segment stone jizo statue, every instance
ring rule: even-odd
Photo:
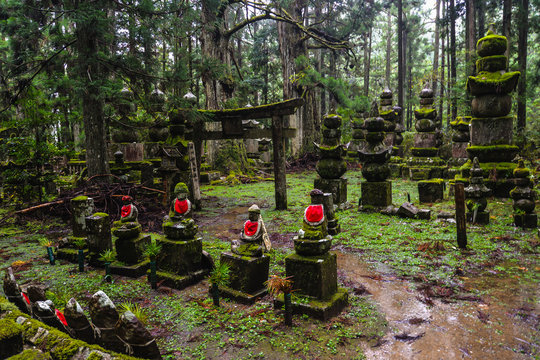
[[[240,235],[240,239],[232,241],[231,248],[232,252],[239,255],[257,257],[262,256],[263,253],[270,248],[270,244],[264,223],[260,214],[260,208],[255,204],[248,209],[248,219],[245,223]]]
[[[137,222],[138,218],[138,211],[136,207],[132,204],[133,200],[132,196],[126,195],[121,198],[124,205],[123,205],[121,209],[121,222]]]
[[[182,183],[178,183],[175,187],[174,192],[176,197],[173,201],[170,209],[169,216],[171,220],[176,221],[181,220],[185,218],[191,218],[192,214],[192,205],[188,197],[189,190],[186,184]]]

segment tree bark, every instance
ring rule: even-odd
[[[466,0],[467,24],[466,29],[468,36],[468,40],[466,52],[468,58],[467,61],[467,68],[469,76],[474,75],[475,71],[475,60],[476,36],[476,24],[475,1],[473,0]]]
[[[445,83],[446,85],[445,78],[445,59],[446,55],[445,50],[445,41],[447,33],[442,26],[441,29],[441,33],[442,37],[441,46],[441,55],[440,53],[441,58],[440,79],[441,85],[440,83],[439,100],[439,116],[444,120],[444,100],[445,98],[444,93]],[[442,2],[442,18],[446,17],[445,16],[445,4],[444,0],[438,0]],[[450,121],[447,115],[447,128]]]
[[[398,0],[397,10],[398,12],[398,23],[397,27],[398,37],[398,95],[398,106],[404,109],[404,72],[405,70],[403,65],[404,55],[403,32],[403,13],[402,0]]]
[[[440,23],[439,25],[440,19],[439,15],[440,7],[440,0],[436,0],[436,11],[434,41],[433,67],[432,82],[431,86],[433,91],[436,97],[438,87],[438,83],[439,79],[438,78],[439,56],[440,34]],[[440,117],[443,114],[439,114]],[[441,99],[438,100],[441,101]]]
[[[512,4],[512,0],[503,0],[503,20],[502,24],[503,30],[503,35],[507,38],[508,42],[509,43],[510,43],[511,37],[511,16]],[[507,55],[507,62],[509,59],[509,47],[507,47],[505,54],[506,57]]]
[[[477,31],[478,29],[477,37],[478,39],[484,36],[485,34],[485,13],[484,1],[475,1],[477,18]]]
[[[450,6],[449,10],[451,22],[450,29],[450,40],[451,68],[451,81],[450,85],[451,109],[451,115],[453,121],[457,116],[457,98],[454,89],[456,82],[457,76],[456,53],[456,13],[454,0],[450,0]]]
[[[388,16],[388,24],[386,44],[386,61],[385,84],[389,89],[391,88],[390,84],[391,68],[391,56],[392,42],[391,44],[392,36],[392,17],[390,13],[390,11],[387,16]]]
[[[518,85],[517,117],[517,132],[519,135],[523,135],[526,125],[526,108],[527,70],[527,66],[528,44],[527,40],[529,25],[528,17],[529,11],[529,0],[519,0],[519,25],[520,23],[518,38],[518,63],[521,74]]]
[[[86,162],[89,177],[97,175],[110,173],[107,155],[107,148],[105,127],[103,95],[101,91],[102,81],[106,76],[106,70],[98,59],[99,53],[108,51],[103,29],[98,28],[96,24],[106,16],[109,5],[109,0],[94,1],[91,5],[78,1],[73,2],[76,10],[85,14],[84,16],[79,15],[76,28],[79,72],[79,78],[82,83],[82,98],[83,119],[85,134]],[[108,176],[96,178],[102,181],[108,181]]]
[[[364,48],[364,84],[363,82],[364,88],[364,96],[367,97],[369,96],[369,84],[370,70],[371,50],[372,32],[372,28],[370,27],[365,35]]]

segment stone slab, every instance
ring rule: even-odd
[[[477,212],[474,224],[486,225],[489,224],[490,220],[490,214],[487,210],[482,212]],[[472,223],[473,223],[474,212],[467,212],[466,215],[467,222]]]
[[[303,256],[296,254],[291,254],[285,258],[286,277],[292,277],[293,287],[296,293],[303,295],[310,296],[323,300],[330,299],[337,290],[337,254],[329,252],[323,255],[313,256]]]
[[[138,263],[143,260],[143,253],[147,244],[151,243],[151,235],[146,235],[140,234],[138,237],[130,239],[120,238],[115,237],[114,243],[117,254],[117,260],[124,263],[128,265],[133,265]]]
[[[464,142],[456,142],[452,143],[452,156],[453,158],[464,159],[468,158],[468,154],[466,150],[468,143]]]
[[[519,227],[528,228],[537,228],[538,220],[537,214],[514,214],[513,216],[514,220],[514,224]]]
[[[233,290],[247,294],[253,294],[260,293],[266,289],[266,284],[264,283],[268,280],[270,260],[269,256],[256,257],[242,256],[228,252],[221,253],[220,262],[222,264],[227,264],[230,269],[230,281],[227,287]]]
[[[110,270],[111,274],[119,275],[128,277],[137,278],[146,274],[149,267],[150,262],[149,260],[145,260],[138,263],[130,265],[121,264],[117,262],[112,263],[110,266]]]
[[[157,264],[158,270],[179,275],[186,275],[201,268],[202,254],[202,241],[200,238],[186,241],[179,241],[173,240],[163,237],[157,239],[157,241],[162,247]]]
[[[384,208],[392,204],[392,184],[390,181],[376,182],[370,182],[366,181],[361,183],[361,191],[360,206],[364,209],[371,207],[378,208]]]
[[[471,145],[474,146],[501,145],[499,144],[511,144],[513,137],[513,116],[504,116],[502,117],[476,118],[472,118],[471,123]]]
[[[444,199],[445,182],[427,181],[418,181],[418,187],[419,201],[422,203],[432,203]]]
[[[417,133],[414,135],[413,146],[413,147],[418,148],[432,148],[436,147],[437,143],[437,134],[434,132],[425,132],[421,133]]]
[[[348,181],[347,178],[327,179],[321,178],[319,177],[314,180],[314,188],[318,189],[326,193],[333,193],[333,204],[338,206],[343,203],[347,202],[347,185]]]
[[[348,294],[346,289],[338,288],[336,292],[327,300],[310,299],[306,302],[292,302],[292,310],[293,314],[304,314],[323,321],[326,321],[333,317],[338,315],[348,304]],[[284,298],[282,294],[274,299],[274,308],[282,308],[284,305]]]
[[[62,248],[58,248],[54,254],[55,258],[56,258],[68,261],[72,263],[78,263],[78,249],[64,247]],[[89,254],[88,249],[84,249],[85,260]]]
[[[247,293],[230,288],[231,287],[220,286],[219,288],[220,292],[220,296],[223,297],[228,298],[236,302],[248,305],[255,303],[259,299],[263,297],[268,293],[267,288],[260,289],[258,292],[248,294]]]
[[[156,272],[156,278],[157,282],[169,287],[179,290],[181,290],[187,287],[200,281],[208,275],[211,269],[201,269],[185,275],[179,275],[171,273],[159,271]]]

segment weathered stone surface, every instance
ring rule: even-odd
[[[292,301],[292,310],[293,314],[305,314],[314,318],[316,318],[322,321],[326,321],[333,317],[338,315],[348,304],[348,294],[346,289],[342,288],[338,288],[337,290],[330,299],[324,300],[313,298],[303,298],[301,302]],[[284,303],[282,294],[274,299],[274,308],[283,308]]]
[[[473,99],[471,105],[472,114],[477,117],[503,117],[510,113],[512,106],[512,98],[510,95],[506,95],[488,94],[489,95],[478,96]]]
[[[94,257],[106,250],[112,249],[111,228],[110,226],[109,215],[105,213],[96,213],[86,218],[87,236],[87,241],[90,252],[94,254]]]
[[[133,356],[138,358],[149,359],[162,359],[159,349],[154,338],[146,328],[132,312],[126,311],[120,318],[116,326],[116,334],[121,340],[125,347],[124,351]]]
[[[538,221],[537,214],[514,214],[513,216],[514,220],[514,224],[517,226],[525,228],[537,228],[538,224]]]
[[[317,163],[316,168],[317,172],[321,178],[328,179],[333,179],[341,177],[347,170],[347,165],[345,160],[341,160],[330,158],[323,158]]]
[[[419,181],[418,184],[419,201],[422,203],[431,203],[445,199],[444,198],[444,192],[445,184],[442,179],[437,179],[433,180],[427,180]]]
[[[121,351],[124,349],[123,345],[117,337],[115,331],[115,326],[119,318],[118,311],[113,303],[103,291],[97,291],[91,298],[89,302],[89,309],[91,318],[94,325],[99,331],[100,337],[96,339],[99,344],[108,349],[116,351]]]
[[[401,205],[397,211],[397,215],[404,218],[414,218],[417,216],[419,209],[415,206],[408,202],[406,202]]]
[[[163,225],[163,231],[166,236],[171,239],[178,240],[192,240],[198,231],[198,227],[192,219],[185,219],[177,222],[169,221],[165,218]]]
[[[118,260],[129,265],[135,264],[139,262],[144,260],[143,253],[147,244],[151,243],[151,239],[150,235],[142,235],[142,234],[135,238],[117,238],[115,242],[116,252],[117,250],[117,260]]]
[[[424,148],[431,148],[436,147],[437,141],[437,134],[434,132],[421,132],[423,133],[418,133],[414,135],[413,147]]]
[[[431,218],[431,210],[427,209],[419,209],[417,214],[417,218],[419,219],[426,220],[430,220]]]
[[[161,238],[157,240],[162,247],[159,258],[158,265],[159,270],[173,273],[183,275],[201,268],[202,246],[202,239],[197,239],[185,241],[178,241],[165,238]]]
[[[6,359],[23,351],[23,327],[14,321],[10,319],[0,319],[0,359]]]
[[[75,337],[84,341],[91,344],[95,342],[94,333],[93,329],[83,310],[77,301],[73,298],[71,298],[66,305],[64,312],[64,316],[68,325],[74,333]]]
[[[370,207],[379,208],[383,208],[388,206],[392,204],[392,183],[389,181],[375,182],[371,182],[361,182],[361,193],[362,193],[359,205],[365,209],[367,209]]]
[[[38,284],[33,284],[26,287],[26,293],[31,303],[33,303],[39,301],[46,301],[47,299],[45,294],[46,288],[44,285]]]
[[[390,175],[390,169],[387,163],[377,163],[371,162],[373,163],[365,163],[362,169],[362,174],[368,182],[381,182],[386,180]]]
[[[17,306],[19,310],[27,314],[31,313],[26,302],[23,298],[21,294],[21,290],[15,279],[12,268],[8,267],[4,276],[3,283],[3,289],[4,293],[9,301]]]
[[[93,199],[86,196],[79,196],[70,200],[71,210],[71,223],[74,237],[82,237],[86,236],[86,225],[85,218],[91,215],[94,211],[94,203]]]
[[[229,265],[230,271],[230,280],[228,287],[241,292],[249,294],[254,294],[259,293],[266,288],[265,282],[268,280],[270,259],[268,256],[254,257],[249,257],[241,256],[227,252],[221,253],[220,263]]]
[[[452,146],[452,157],[455,158],[467,158],[468,156],[467,150],[468,143],[466,142],[462,142],[464,143],[453,143]]]
[[[300,294],[315,297],[319,299],[330,299],[337,290],[337,256],[333,253],[327,253],[320,256],[303,256],[296,254],[292,254],[285,258],[286,276],[292,276],[294,289]]]
[[[56,315],[54,307],[51,307],[50,304],[44,301],[37,301],[32,304],[32,313],[35,318],[52,327],[65,332],[66,330],[64,326],[60,321]]]
[[[481,58],[476,61],[476,72],[494,72],[504,70],[506,70],[507,66],[507,57],[503,55],[495,55],[491,56],[488,56]]]
[[[319,189],[325,193],[332,193],[333,200],[333,204],[340,206],[339,205],[347,201],[347,185],[348,181],[347,178],[329,179],[319,178],[314,179],[314,188]]]

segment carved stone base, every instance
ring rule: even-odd
[[[142,276],[146,274],[149,267],[150,260],[143,260],[143,261],[133,264],[128,265],[117,262],[112,263],[110,266],[110,270],[111,274],[114,274],[129,277],[136,278]]]
[[[485,211],[481,212],[476,212],[476,217],[473,222],[474,213],[472,212],[467,212],[466,216],[467,218],[467,222],[471,223],[484,225],[489,224],[490,214],[489,212]]]
[[[322,191],[325,193],[333,193],[333,204],[338,206],[343,203],[347,202],[347,184],[348,180],[345,178],[329,179],[319,178],[321,177],[315,179],[314,184],[314,188]]]
[[[444,200],[444,194],[445,182],[441,179],[435,179],[433,180],[423,180],[418,182],[418,187],[419,201],[422,203],[432,203],[438,200]]]
[[[368,210],[371,208],[384,208],[392,204],[392,184],[390,181],[374,182],[367,182],[361,182],[361,193],[362,193],[359,205],[362,207],[362,210]]]
[[[327,254],[316,256],[303,256],[296,254],[291,254],[285,258],[286,277],[292,276],[294,289],[297,294],[311,296],[323,300],[330,299],[337,290],[337,256],[333,253],[325,253]]]
[[[163,285],[176,289],[180,290],[198,282],[204,278],[210,273],[210,269],[201,269],[185,275],[179,275],[171,273],[158,271],[156,273],[156,279],[158,283],[162,282]]]
[[[202,256],[202,239],[196,239],[183,241],[177,240],[173,240],[163,237],[157,240],[162,248],[159,256],[158,265],[158,270],[161,271],[179,275],[186,275],[192,272],[197,271],[201,268]]]
[[[294,301],[294,296],[292,303],[292,312],[295,314],[304,314],[325,321],[339,314],[348,304],[348,294],[346,290],[342,288],[338,288],[336,292],[327,300],[318,300],[320,299],[306,297],[304,302]],[[284,297],[281,293],[274,301],[274,308],[280,308],[284,306]]]
[[[537,228],[538,218],[537,219],[537,214],[514,214],[513,216],[515,225],[520,227],[527,228]]]
[[[230,281],[228,286],[219,288],[223,296],[230,298],[239,302],[249,304],[254,303],[256,299],[265,295],[267,291],[265,282],[268,280],[270,259],[268,256],[256,257],[250,257],[237,255],[229,252],[225,252],[221,254],[220,263],[229,265],[230,271]]]
[[[147,244],[151,243],[151,235],[146,235],[140,234],[135,238],[115,238],[115,245],[117,256],[117,260],[121,262],[125,263],[129,265],[135,265],[143,260],[143,253]]]

